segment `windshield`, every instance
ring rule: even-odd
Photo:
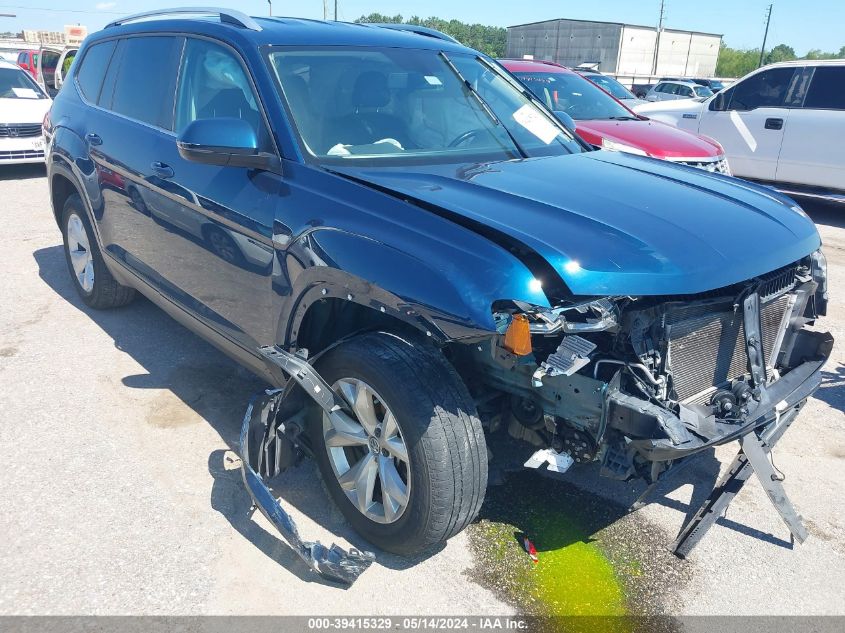
[[[636,96],[615,79],[604,75],[596,74],[589,74],[584,77],[611,94],[614,97],[621,100],[628,99],[636,99]]]
[[[694,90],[697,97],[711,97],[714,93],[708,87],[702,86],[694,86]]]
[[[567,112],[574,120],[623,119],[632,119],[636,118],[632,113],[599,88],[579,75],[572,73],[550,72],[516,72],[515,75],[542,101],[552,110]]]
[[[34,81],[22,70],[10,68],[0,68],[0,98],[19,99],[41,99],[46,97]]]
[[[494,160],[581,152],[580,144],[548,113],[523,94],[506,75],[473,55],[419,49],[346,47],[278,48],[271,49],[269,57],[304,148],[321,163],[375,160],[378,164],[409,160],[421,163],[478,160]]]

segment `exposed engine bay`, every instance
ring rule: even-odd
[[[739,440],[741,448],[738,460],[726,475],[747,479],[752,468],[760,474],[771,467],[766,454],[821,383],[820,372],[833,347],[832,335],[807,329],[827,310],[826,262],[820,251],[799,262],[739,284],[698,295],[662,297],[607,297],[547,310],[512,302],[496,306],[495,317],[500,335],[490,347],[478,346],[457,361],[464,364],[462,375],[483,377],[479,400],[497,402],[490,389],[509,400],[511,436],[531,443],[537,450],[524,466],[563,472],[573,463],[601,462],[601,475],[622,480],[641,478],[650,483],[649,492],[676,464],[709,447]],[[687,524],[686,531],[695,533],[695,540],[676,542],[676,554],[685,555],[703,534],[700,520],[715,521],[713,503],[726,506],[732,496],[717,487],[698,517]],[[796,539],[802,541],[806,531],[774,475],[763,484]],[[502,404],[478,408],[493,430]]]
[[[826,264],[820,251],[805,260],[740,284],[698,295],[663,297],[610,297],[544,310],[510,301],[511,306],[498,306],[495,316],[500,335],[490,347],[479,346],[458,362],[485,365],[481,371],[461,371],[462,375],[482,377],[486,386],[508,394],[515,419],[532,432],[531,441],[544,440],[549,448],[567,452],[578,462],[601,460],[602,474],[623,480],[638,476],[652,482],[671,461],[736,438],[774,417],[774,405],[785,401],[797,405],[815,390],[813,378],[831,351],[832,336],[805,328],[827,312]],[[518,329],[526,330],[520,343]]]

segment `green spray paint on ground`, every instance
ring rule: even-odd
[[[476,576],[480,582],[514,604],[522,613],[530,615],[589,616],[614,616],[615,622],[611,626],[607,620],[595,620],[595,627],[587,625],[580,630],[628,631],[628,623],[617,616],[660,613],[666,586],[678,581],[677,563],[666,551],[665,544],[655,541],[655,531],[631,518],[625,508],[584,492],[567,483],[553,480],[525,471],[510,476],[505,485],[489,489],[480,520],[470,529],[471,539],[478,561]],[[521,545],[523,535],[528,535],[537,549],[539,562],[533,564]],[[658,570],[659,576],[645,574],[641,556],[648,556],[648,570]]]

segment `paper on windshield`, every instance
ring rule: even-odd
[[[25,98],[38,99],[38,93],[33,89],[29,88],[11,87],[12,90],[16,97],[21,98]]]
[[[533,107],[529,104],[525,104],[512,114],[514,120],[547,145],[555,139],[559,133],[559,129]]]

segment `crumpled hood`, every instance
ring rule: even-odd
[[[477,164],[373,169],[345,167],[337,171],[466,218],[472,223],[484,225],[517,240],[543,257],[575,295],[655,295],[699,293],[743,281],[796,261],[819,248],[820,239],[814,223],[787,198],[771,190],[742,181],[660,161],[621,153],[603,151],[562,156]]]

